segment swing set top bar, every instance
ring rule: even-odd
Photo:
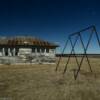
[[[69,39],[71,36],[77,35],[82,32],[92,28],[94,29],[96,27],[93,25],[91,26],[81,30],[78,32],[73,33],[69,35]]]

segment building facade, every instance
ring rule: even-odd
[[[50,42],[46,41],[39,39],[31,37],[24,37],[20,36],[22,37],[1,37],[0,40],[0,59],[1,63],[54,63],[55,61],[56,46],[57,47],[59,46],[53,43],[48,43]]]

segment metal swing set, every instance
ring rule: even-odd
[[[67,48],[69,41],[71,45],[71,50],[69,56],[68,54],[68,59],[65,65],[65,67],[63,73],[64,75],[66,73],[70,59],[73,54],[73,58],[74,56],[78,67],[78,68],[74,74],[74,79],[76,80],[80,71],[85,57],[86,57],[86,60],[88,64],[90,71],[93,72],[90,62],[87,52],[87,51],[89,47],[90,42],[91,44],[91,40],[94,33],[96,36],[97,42],[100,48],[100,43],[99,36],[96,30],[96,27],[93,25],[89,27],[81,30],[80,31],[69,35],[65,45],[61,54],[62,55],[64,54],[66,48]],[[84,54],[83,52],[81,60],[79,63],[77,56],[77,54],[75,52],[75,46],[78,40],[79,39],[82,46],[82,49],[84,50]],[[82,38],[82,34],[85,34],[83,33],[89,30],[90,30],[90,35],[87,43],[85,47],[85,43],[84,43]],[[55,71],[59,71],[58,70],[62,57],[63,56],[60,56],[58,61],[56,67]],[[72,40],[74,40],[71,38],[75,37],[75,40],[73,44]]]

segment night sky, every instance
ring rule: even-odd
[[[68,35],[79,30],[87,27],[91,25],[95,25],[97,29],[98,33],[100,33],[100,0],[0,0],[0,35],[7,36],[12,36],[21,35],[38,37],[49,41],[58,43],[61,47],[58,50],[59,53],[64,45],[64,44],[68,37]],[[97,52],[96,49],[94,49],[94,52]]]

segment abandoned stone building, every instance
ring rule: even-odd
[[[21,36],[19,37],[1,37],[0,40],[0,62],[3,63],[53,63],[55,62],[55,58],[56,48],[57,47],[59,46],[53,43],[48,43],[50,42],[46,41],[32,37],[27,37]]]

